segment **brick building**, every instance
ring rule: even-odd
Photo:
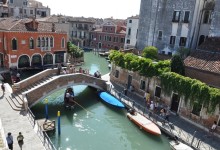
[[[107,21],[101,26],[103,27],[90,32],[91,36],[90,35],[91,44],[90,42],[90,47],[98,49],[106,50],[113,49],[117,50],[124,47],[125,38],[126,32],[126,27],[124,23],[120,22]]]
[[[197,79],[211,86],[218,88],[220,88],[220,42],[220,38],[214,37],[210,38],[208,38],[204,43],[199,46],[199,49],[194,52],[184,60],[185,66],[185,70],[186,76]]]
[[[12,67],[23,68],[41,68],[45,66],[49,66],[58,63],[66,63],[66,51],[67,33],[59,29],[55,24],[51,23],[42,22],[38,22],[34,19],[21,19],[5,18],[0,20],[0,65],[8,68]]]

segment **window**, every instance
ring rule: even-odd
[[[61,43],[61,48],[65,48],[65,39],[63,37]]]
[[[22,14],[23,13],[23,9],[21,8],[19,8],[19,13]]]
[[[37,42],[37,47],[41,47],[41,41],[40,37],[38,37]]]
[[[24,14],[26,14],[26,9],[24,9]]]
[[[48,47],[49,40],[47,36],[46,38],[45,45],[45,47]]]
[[[121,38],[121,43],[124,43],[125,39],[123,38]]]
[[[109,41],[111,41],[111,36],[109,36]]]
[[[202,105],[200,103],[196,102],[194,102],[193,107],[192,113],[198,116],[200,116],[200,112],[202,108]]]
[[[140,87],[141,90],[145,90],[145,88],[146,84],[144,80],[141,80]]]
[[[12,50],[17,50],[17,41],[14,37],[12,40]]]
[[[107,36],[104,37],[105,41],[107,41]]]
[[[116,70],[115,73],[115,77],[118,78],[119,78],[119,70]]]
[[[128,35],[131,35],[131,28],[129,28],[128,31]]]
[[[33,14],[33,10],[30,10],[30,14]]]
[[[52,36],[50,39],[50,47],[54,47],[54,43],[53,38]]]
[[[161,94],[161,87],[157,86],[156,87],[155,92],[155,96],[159,98],[160,98]]]
[[[187,38],[185,37],[180,37],[179,47],[180,46],[186,46],[186,44]]]
[[[130,44],[130,39],[127,39],[126,43],[129,44]]]
[[[129,20],[129,23],[132,23],[132,20]]]
[[[174,11],[173,15],[173,19],[172,22],[179,22],[180,17],[180,13],[182,12],[179,11]]]
[[[13,0],[10,0],[11,5],[13,2]]]
[[[100,34],[99,36],[99,40],[101,41],[102,40],[102,36]]]
[[[161,40],[162,38],[162,31],[158,31],[158,39]]]
[[[211,15],[210,11],[205,11],[204,14],[203,19],[203,23],[206,24],[211,23]]]
[[[34,42],[33,38],[30,38],[29,47],[30,49],[34,49]]]
[[[45,47],[45,38],[43,37],[41,41],[41,47]]]
[[[189,19],[190,11],[185,11],[184,16],[183,22],[185,23],[189,23]]]
[[[114,42],[118,42],[118,37],[116,37],[116,41]]]
[[[170,45],[175,45],[175,40],[176,36],[170,36]]]

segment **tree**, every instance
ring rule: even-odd
[[[155,59],[157,59],[158,49],[156,47],[152,46],[147,46],[149,47],[145,47],[143,50],[142,56],[146,58]]]
[[[185,75],[185,72],[184,63],[181,57],[179,56],[181,55],[174,55],[171,59],[171,72],[173,72],[177,73],[181,75]]]
[[[70,42],[68,42],[67,45],[67,52],[70,56],[71,57],[70,60],[71,63],[75,62],[75,59],[78,58],[83,57],[83,50],[77,46],[73,44]]]
[[[182,60],[186,58],[189,54],[190,53],[190,49],[189,48],[185,48],[181,47],[177,50],[177,54],[181,57]]]

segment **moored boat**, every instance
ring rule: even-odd
[[[106,92],[100,92],[98,93],[100,98],[107,103],[114,106],[121,108],[125,108],[124,104],[121,102],[116,98],[110,94]]]
[[[140,127],[140,128],[145,130],[145,131],[154,135],[161,135],[161,132],[157,125],[152,122],[152,121],[148,119],[144,116],[139,113],[135,112],[135,113],[128,112],[130,113],[127,113],[127,117],[133,122]]]

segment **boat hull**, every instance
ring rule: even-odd
[[[140,128],[145,130],[145,131],[154,135],[158,135],[157,136],[161,135],[161,132],[159,128],[151,121],[147,119],[147,118],[140,114],[136,112],[135,115],[130,114],[132,113],[127,113],[127,117],[133,122],[140,127]]]
[[[120,102],[117,98],[114,97],[110,94],[106,92],[100,92],[98,93],[100,98],[105,102],[116,107],[123,108],[125,108],[124,104]]]

